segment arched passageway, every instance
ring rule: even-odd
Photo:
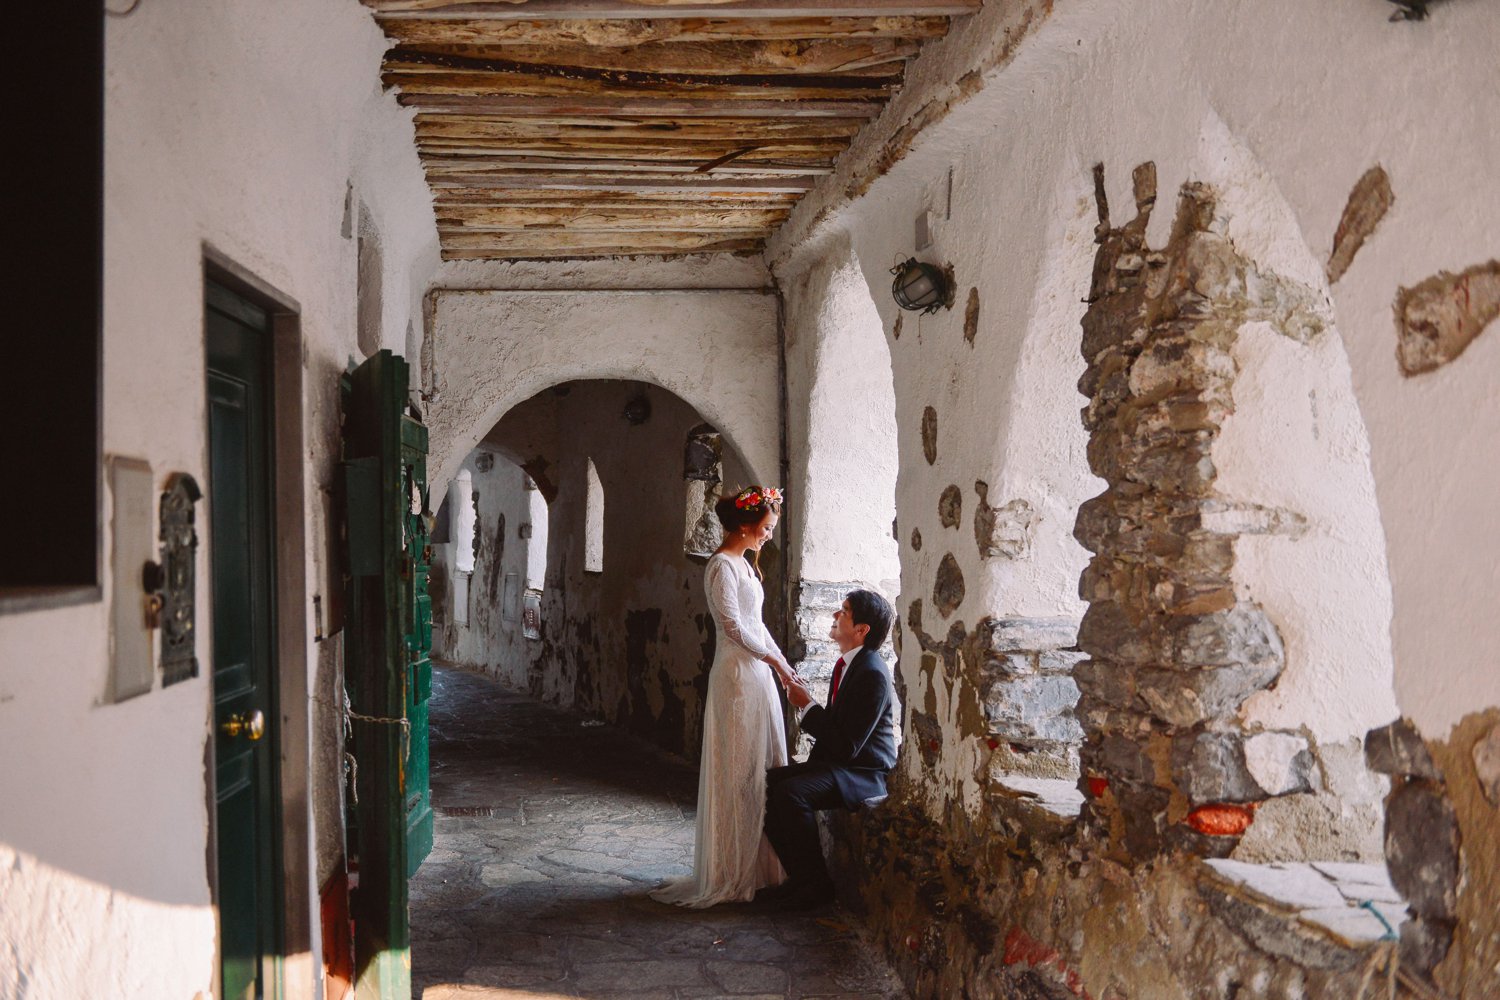
[[[746,463],[737,450],[693,407],[662,387],[634,380],[585,380],[556,383],[514,406],[497,420],[461,464],[449,496],[449,541],[436,551],[434,575],[445,595],[435,603],[437,658],[489,674],[509,687],[622,727],[690,759],[697,758],[713,631],[702,596],[701,563],[719,542],[707,511],[721,492],[748,482]],[[468,514],[464,502],[475,512],[471,567],[464,569],[458,525]],[[780,542],[761,554],[768,579],[780,580]],[[769,587],[767,620],[777,621],[782,611],[777,587]]]

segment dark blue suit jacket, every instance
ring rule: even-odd
[[[801,718],[801,729],[815,740],[808,762],[833,765],[833,774],[846,808],[857,808],[867,799],[886,796],[886,775],[896,764],[896,744],[892,709],[894,696],[891,672],[879,654],[862,648],[848,660],[832,707],[814,704]]]

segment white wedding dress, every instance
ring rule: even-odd
[[[743,557],[715,554],[707,563],[704,583],[717,634],[716,653],[710,672],[705,706],[696,821],[694,873],[667,881],[650,895],[660,901],[695,908],[751,899],[759,888],[782,883],[786,873],[763,834],[767,769],[788,763],[781,706],[772,667],[759,658],[777,648],[761,620],[764,591]]]

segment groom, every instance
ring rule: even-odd
[[[886,797],[886,776],[896,762],[892,677],[878,651],[892,626],[893,611],[885,599],[870,590],[852,590],[834,615],[830,636],[842,653],[836,662],[826,705],[816,705],[809,689],[794,681],[787,688],[789,702],[802,713],[800,728],[815,740],[808,760],[768,771],[765,832],[788,874],[787,883],[758,895],[781,909],[811,909],[834,901],[834,889],[822,856],[815,812],[834,808],[857,809],[867,800]]]

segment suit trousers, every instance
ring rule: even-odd
[[[824,762],[808,761],[770,769],[767,773],[767,804],[765,832],[788,874],[789,882],[801,886],[823,886],[831,883],[822,853],[816,821],[816,811],[843,807],[843,802],[834,775],[836,765]]]

